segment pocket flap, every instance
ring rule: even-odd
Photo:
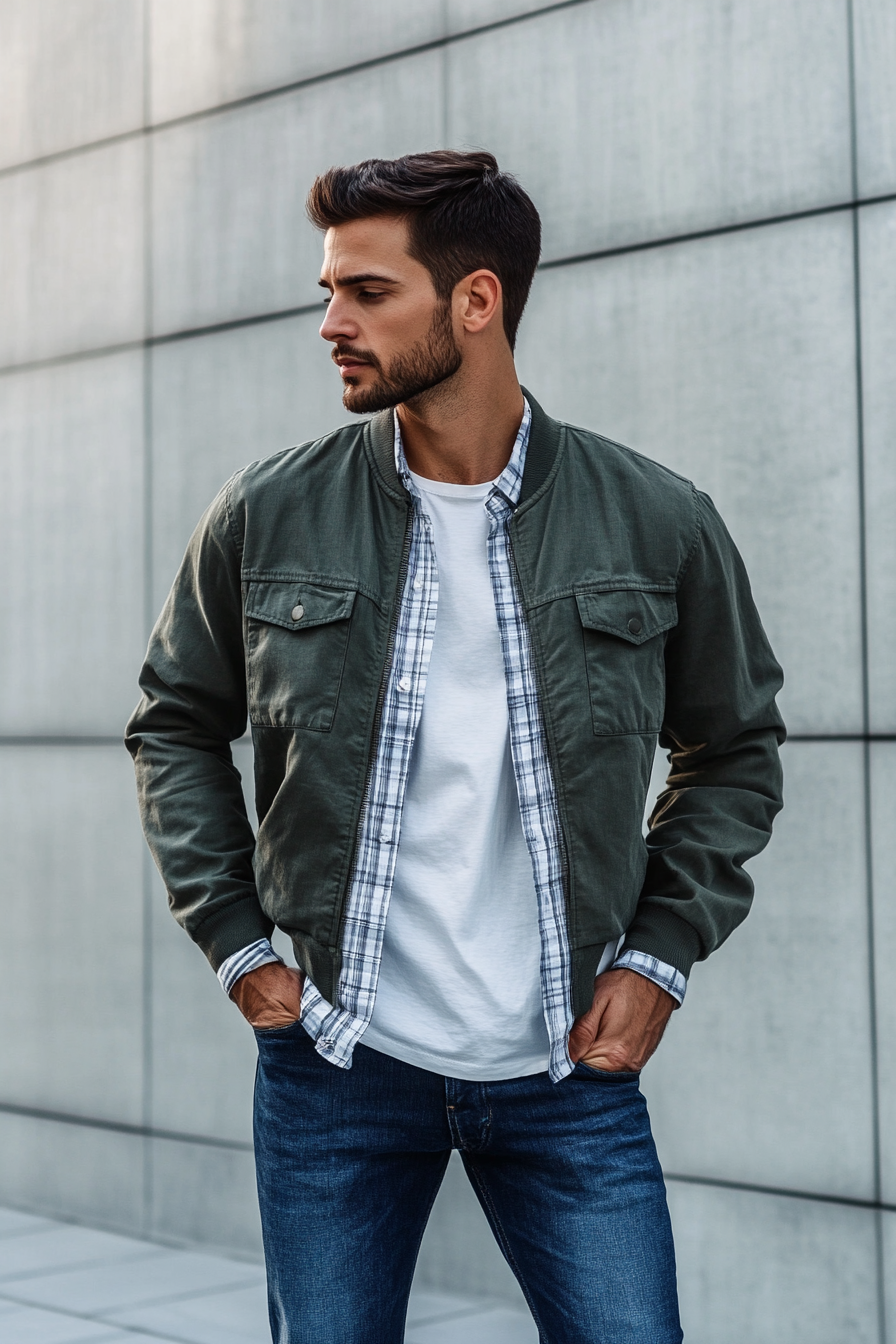
[[[677,607],[675,594],[670,592],[631,590],[626,589],[575,594],[582,626],[616,636],[634,645],[639,645],[677,624]]]
[[[303,580],[250,582],[246,602],[246,616],[294,631],[346,619],[351,615],[356,594],[355,590],[338,589]]]

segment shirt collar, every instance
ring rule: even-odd
[[[528,401],[524,397],[524,414],[517,434],[509,461],[500,475],[494,483],[494,489],[501,493],[513,508],[518,503],[523,479],[532,415]],[[416,498],[417,492],[406,459],[397,414],[393,413],[395,466],[401,480],[410,493]]]

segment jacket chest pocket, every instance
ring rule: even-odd
[[[246,597],[247,684],[250,720],[253,725],[330,731],[334,719],[346,655],[355,591],[297,580],[250,582]]]
[[[576,600],[581,621],[594,733],[600,735],[657,733],[662,725],[665,700],[664,632],[676,625],[678,617],[675,594],[670,592],[621,589],[609,591],[576,594]]]

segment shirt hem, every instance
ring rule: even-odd
[[[501,1071],[500,1067],[483,1069],[482,1065],[467,1064],[423,1051],[383,1042],[371,1043],[368,1031],[359,1044],[404,1063],[444,1077],[473,1082],[498,1082],[548,1072],[550,1061],[547,1050],[536,1062],[531,1057],[528,1063],[521,1061],[510,1066],[510,1071]]]

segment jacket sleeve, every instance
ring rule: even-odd
[[[198,525],[151,639],[139,682],[143,695],[128,725],[125,740],[136,766],[139,808],[146,838],[166,887],[173,916],[203,950],[216,971],[228,956],[272,932],[273,925],[260,908],[253,872],[254,838],[229,744],[245,732],[247,710],[240,579],[240,552],[229,505],[231,480]]]
[[[687,976],[694,961],[709,956],[748,914],[754,886],[743,865],[767,845],[775,816],[782,806],[782,775],[778,749],[786,733],[774,699],[784,680],[759,619],[743,562],[709,497],[697,493],[698,536],[678,589],[679,620],[666,645],[666,703],[660,746],[668,751],[671,770],[649,820],[647,870],[635,918],[625,944],[674,965]]]

